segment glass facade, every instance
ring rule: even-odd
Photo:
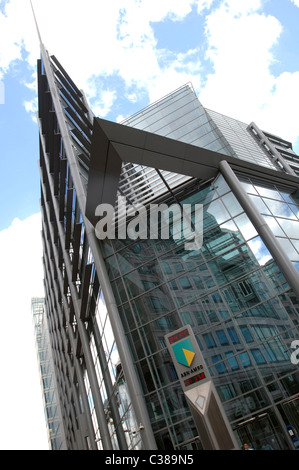
[[[273,232],[287,256],[299,272],[299,212],[298,207],[299,201],[299,197],[293,189],[286,188],[272,184],[267,184],[247,178],[242,178],[241,181],[250,198]]]
[[[198,100],[190,84],[184,86],[150,106],[136,115],[125,120],[123,124],[153,133],[201,147],[216,151],[225,155],[229,155],[234,156],[234,152],[220,130],[211,118],[208,113]]]
[[[55,375],[53,367],[51,348],[48,335],[48,328],[46,322],[44,303],[44,298],[33,298],[31,303],[35,336],[38,361],[40,372],[41,385],[42,389],[45,413],[45,420],[47,425],[49,445],[49,449],[54,450],[61,450],[65,449],[65,441],[62,421],[56,396],[56,392]]]
[[[126,334],[131,347],[136,367],[142,380],[142,385],[156,438],[162,448],[167,448],[170,442],[174,448],[181,448],[191,437],[190,414],[164,342],[164,335],[187,324],[192,326],[228,417],[237,435],[241,447],[247,419],[253,416],[271,426],[278,426],[277,405],[299,391],[298,368],[290,362],[291,342],[298,337],[297,320],[299,309],[299,301],[290,288],[268,250],[223,178],[220,174],[213,182],[195,191],[179,202],[204,205],[204,230],[203,245],[200,251],[184,251],[184,241],[171,240],[139,240],[133,243],[128,240],[112,242],[105,260]],[[266,437],[261,431],[260,443],[251,442],[256,447],[268,444],[277,450],[287,446],[283,430]],[[177,436],[177,422],[181,425],[182,433]],[[268,191],[260,182],[259,192]],[[298,208],[291,199],[295,215]],[[286,419],[285,426],[292,424]]]
[[[208,115],[213,119],[213,121],[228,143],[233,151],[234,157],[269,168],[277,171],[279,168],[277,164],[271,156],[260,146],[248,131],[248,125],[244,123],[211,110],[207,110]]]
[[[299,301],[278,265],[221,173],[207,181],[127,162],[123,164],[118,187],[119,193],[127,197],[128,206],[140,203],[147,205],[153,201],[203,206],[203,243],[200,250],[186,250],[185,241],[174,236],[181,229],[173,222],[168,239],[127,239],[103,240],[95,246],[85,216],[92,133],[92,116],[83,94],[76,87],[57,60],[43,52],[39,67],[39,102],[41,189],[45,282],[45,306],[53,350],[57,388],[68,449],[145,449],[143,420],[136,417],[139,408],[137,394],[132,393],[132,377],[128,380],[122,360],[125,343],[130,353],[128,360],[134,371],[147,417],[158,449],[203,449],[196,427],[163,337],[186,324],[192,327],[229,421],[241,448],[246,441],[256,448],[290,449],[296,447],[299,427],[299,386],[298,367],[291,362],[291,344],[298,336]],[[225,157],[235,157],[280,172],[279,168],[256,143],[243,124],[204,109],[197,99],[191,87],[187,85],[122,123],[214,151]],[[298,270],[299,237],[298,230],[299,199],[294,190],[294,182],[277,185],[244,174],[238,179],[259,213],[263,216],[286,255]],[[105,297],[104,276],[114,295],[113,301]],[[122,335],[116,329],[115,310],[111,310],[111,303],[116,304]],[[162,222],[157,218],[156,231],[161,234]]]

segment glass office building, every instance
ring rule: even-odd
[[[61,418],[59,402],[57,402],[57,388],[52,359],[52,355],[48,332],[47,321],[44,306],[44,298],[33,298],[31,302],[35,337],[41,384],[45,415],[45,422],[47,423],[48,441],[50,450],[66,450],[64,432]]]
[[[299,289],[299,159],[289,142],[261,130],[254,122],[246,124],[203,108],[189,83],[120,124],[111,123],[94,117],[84,96],[55,57],[50,57],[42,44],[42,56],[38,63],[41,187],[45,284],[45,303],[53,352],[64,430],[68,449],[158,449],[175,450],[204,449],[165,342],[165,335],[185,325],[191,325],[240,450],[245,442],[257,449],[296,449],[299,435],[299,385],[298,364],[290,359],[294,350],[292,343],[298,339]],[[124,197],[129,224],[140,203],[147,209],[153,204],[201,205],[203,209],[202,246],[198,249],[186,249],[184,238],[175,236],[179,229],[174,220],[168,238],[157,237],[98,239],[95,207],[102,203],[115,202],[118,195]],[[163,224],[158,218],[155,229],[159,235]],[[115,208],[121,222],[121,207]]]

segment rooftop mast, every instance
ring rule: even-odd
[[[33,5],[32,0],[30,0],[31,7],[35,23],[40,44],[42,44],[42,41],[38,25],[34,9]]]

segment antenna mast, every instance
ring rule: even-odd
[[[42,41],[38,25],[34,9],[33,5],[32,0],[30,0],[31,7],[35,23],[40,44],[42,44]]]

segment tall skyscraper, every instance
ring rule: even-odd
[[[254,123],[246,124],[203,108],[189,83],[119,125],[94,117],[83,92],[78,89],[57,59],[41,45],[41,58],[38,62],[41,194],[45,283],[45,304],[54,359],[58,395],[68,449],[187,449],[224,448],[209,430],[214,429],[213,412],[219,404],[221,422],[234,437],[236,449],[247,443],[256,449],[296,449],[299,426],[299,380],[294,341],[298,340],[299,288],[299,159],[289,142],[262,130]],[[183,388],[203,378],[200,367],[191,362],[198,348],[215,391],[215,401],[200,394],[193,406]],[[169,237],[161,237],[170,206],[189,207],[190,232],[201,242],[197,245],[185,245],[189,240],[174,217],[169,219]],[[173,350],[187,371],[180,374],[171,355],[169,344],[178,340],[177,331],[194,334],[196,345],[186,342],[188,349]],[[104,223],[100,213],[113,207],[115,226]],[[202,211],[202,225],[197,227],[194,209],[197,205]],[[148,217],[153,204],[162,212],[154,221]],[[102,237],[109,227],[116,236]],[[138,219],[142,209],[146,211],[146,219]]]
[[[57,402],[57,388],[54,370],[46,316],[43,298],[33,298],[31,302],[34,329],[38,362],[45,415],[45,421],[47,426],[49,450],[65,450],[66,448],[63,423],[61,417],[59,400]]]

